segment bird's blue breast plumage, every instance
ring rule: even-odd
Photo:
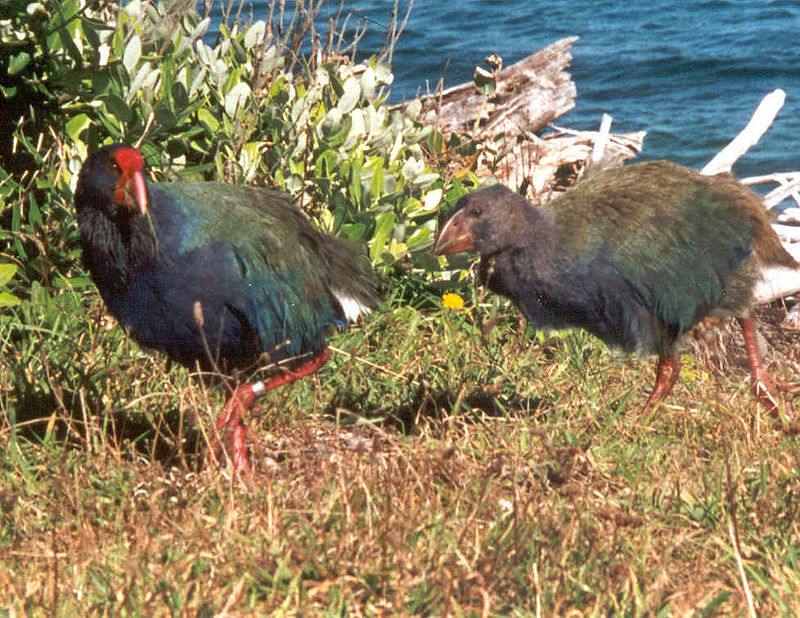
[[[272,221],[257,209],[243,207],[259,196],[257,192],[216,183],[151,185],[148,230],[156,236],[154,257],[138,269],[125,293],[109,301],[109,308],[143,345],[159,349],[186,365],[198,361],[207,366],[209,354],[218,366],[243,366],[253,363],[263,354],[275,361],[319,350],[324,344],[324,331],[341,317],[322,281],[324,273],[314,269],[312,257],[280,257],[279,252],[305,254],[309,250],[301,245],[298,229],[292,229],[293,212],[287,220]]]

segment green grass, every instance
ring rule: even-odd
[[[2,315],[0,418],[0,605],[7,615],[397,615],[747,615],[745,581],[759,616],[800,614],[800,438],[783,433],[752,396],[740,354],[728,351],[723,371],[688,357],[673,396],[647,417],[639,414],[654,376],[651,363],[615,355],[585,333],[534,334],[513,310],[493,299],[458,310],[442,310],[434,300],[423,310],[394,301],[364,324],[332,339],[339,352],[313,377],[270,394],[247,424],[255,472],[245,483],[206,459],[204,435],[221,403],[221,389],[206,388],[183,370],[144,353],[105,317],[92,288],[51,293],[34,289],[34,301]],[[779,350],[772,368],[785,379],[798,373],[797,337],[768,330],[768,338]]]

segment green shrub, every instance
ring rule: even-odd
[[[442,139],[420,123],[418,105],[394,111],[384,104],[392,78],[390,68],[374,57],[356,65],[327,45],[314,44],[299,62],[293,59],[300,46],[296,37],[276,38],[272,22],[221,24],[214,43],[209,43],[210,18],[203,18],[187,0],[129,1],[120,9],[116,4],[81,0],[49,1],[37,3],[16,2],[6,7],[1,27],[3,92],[15,102],[10,150],[0,159],[0,193],[5,203],[0,220],[6,255],[21,267],[20,289],[35,279],[48,286],[60,279],[83,281],[83,273],[74,269],[78,256],[74,217],[70,204],[78,170],[88,151],[113,140],[136,144],[158,177],[192,179],[222,178],[231,182],[265,184],[289,191],[323,228],[365,243],[374,264],[385,273],[410,271],[422,275],[435,264],[428,255],[444,188],[441,174],[426,163],[425,150]],[[463,191],[457,188],[447,196],[452,200]]]

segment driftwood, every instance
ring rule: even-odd
[[[774,183],[780,185],[768,193],[762,200],[767,209],[772,209],[784,200],[790,197],[800,206],[800,172],[779,173],[742,179],[743,184],[752,185]],[[800,272],[783,269],[783,271],[772,269],[764,272],[762,285],[755,291],[757,302],[765,302],[770,299],[782,298],[800,291]],[[800,224],[800,207],[791,207],[783,210],[777,217],[777,222],[772,225],[785,248],[800,263]],[[783,327],[790,330],[800,330],[800,302],[796,302],[788,312],[782,323]],[[786,225],[792,222],[796,225]]]
[[[488,57],[493,69],[492,73],[479,68],[475,80],[482,79],[487,93],[479,93],[474,82],[457,86],[434,94],[421,97],[423,121],[446,135],[453,133],[469,134],[479,141],[492,141],[501,134],[516,134],[539,131],[575,106],[576,87],[566,69],[572,59],[570,49],[578,37],[569,37],[557,42],[505,69],[500,69],[501,61],[496,55]]]
[[[556,127],[556,131],[541,138],[531,134],[526,141],[518,140],[511,148],[501,152],[501,156],[494,160],[492,149],[484,148],[479,159],[478,175],[492,174],[501,182],[515,188],[525,187],[527,196],[533,203],[543,203],[552,198],[555,193],[563,191],[574,185],[587,169],[599,132],[593,131],[577,131]],[[640,153],[645,132],[620,135],[607,135],[602,157],[596,167],[601,168],[617,166]]]
[[[751,119],[743,130],[701,170],[701,174],[712,175],[722,173],[730,173],[733,165],[749,148],[756,144],[771,125],[786,100],[784,91],[778,89],[765,96],[755,111]]]
[[[789,173],[778,173],[741,179],[741,183],[749,185],[772,183],[780,185],[767,194],[762,200],[768,209],[772,209],[786,199],[791,197],[798,206],[784,209],[778,216],[777,220],[782,223],[800,223],[800,172],[793,172]]]
[[[554,131],[542,136],[543,130],[575,105],[576,87],[567,69],[572,58],[570,49],[579,38],[571,37],[559,41],[505,69],[501,69],[502,61],[496,54],[485,59],[491,70],[478,68],[473,83],[464,84],[419,99],[422,106],[421,119],[447,136],[452,134],[467,135],[474,141],[476,156],[468,162],[480,177],[493,176],[503,183],[516,188],[525,188],[527,197],[535,203],[547,202],[555,192],[566,190],[585,172],[599,135],[596,131],[577,131],[554,127]],[[604,135],[605,145],[598,149],[603,158],[591,165],[599,168],[619,165],[641,151],[645,132],[622,135]]]

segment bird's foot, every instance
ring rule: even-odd
[[[222,451],[222,436],[230,447],[230,457],[235,471],[240,474],[250,474],[250,466],[247,453],[246,438],[244,423],[244,415],[251,407],[256,398],[271,390],[311,374],[324,364],[330,358],[331,352],[327,347],[319,353],[290,370],[274,375],[266,380],[238,386],[229,399],[216,422],[216,437],[213,449],[216,456]]]
[[[290,369],[272,376],[262,383],[257,383],[262,385],[264,393],[278,387],[292,382],[303,377],[310,375],[316,371],[329,360],[331,353],[330,349],[325,347],[322,351],[309,359]]]
[[[248,474],[250,470],[246,443],[244,421],[244,414],[249,408],[261,390],[249,384],[243,384],[238,386],[229,399],[216,422],[217,437],[214,449],[216,455],[223,449],[220,437],[224,434],[231,451],[230,456],[235,472],[242,474]]]
[[[657,369],[657,379],[655,385],[646,402],[643,411],[644,414],[649,413],[659,401],[669,394],[673,388],[679,377],[680,371],[680,364],[677,357],[673,356],[665,357],[659,359]]]
[[[774,381],[764,370],[754,377],[753,390],[758,400],[776,420],[783,431],[790,434],[800,434],[800,420],[797,413],[792,404],[779,395],[779,391],[793,392],[794,383]]]
[[[771,412],[779,411],[780,406],[780,398],[777,392],[777,388],[771,377],[764,372],[763,375],[758,375],[754,377],[754,381],[752,387],[758,401],[766,407]]]
[[[798,424],[798,416],[790,402],[784,401],[778,391],[793,393],[800,392],[800,384],[773,380],[763,362],[758,344],[758,333],[754,320],[748,317],[738,319],[743,331],[744,340],[751,374],[753,378],[753,390],[759,402],[766,407],[770,413],[778,417],[784,431],[791,433],[797,433],[799,429]]]

